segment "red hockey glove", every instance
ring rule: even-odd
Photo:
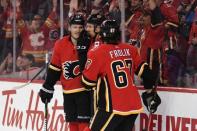
[[[145,106],[147,107],[148,111],[152,113],[156,112],[157,108],[161,103],[161,100],[159,96],[156,91],[151,91],[150,93],[146,92],[143,92],[142,95],[142,99]]]

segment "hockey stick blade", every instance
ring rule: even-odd
[[[17,86],[12,88],[11,90],[17,90],[24,87],[28,86],[31,82],[32,81],[28,81],[27,83]]]

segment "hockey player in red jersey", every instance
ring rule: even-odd
[[[86,26],[86,30],[90,36],[91,38],[91,42],[90,47],[89,49],[93,48],[95,46],[99,46],[101,43],[100,34],[99,36],[100,30],[100,26],[105,19],[105,16],[101,14],[91,14],[87,19]]]
[[[80,51],[83,50],[88,50],[88,42],[87,37],[83,37],[82,31],[84,30],[84,24],[85,22],[83,16],[79,14],[74,14],[76,15],[71,16],[69,23],[70,24],[69,28],[70,32],[70,35],[66,36],[59,40],[55,44],[54,51],[52,57],[51,62],[48,69],[47,76],[42,88],[39,93],[43,103],[50,102],[53,96],[54,88],[55,83],[60,79],[63,88],[64,108],[66,122],[68,122],[69,130],[72,131],[82,131],[84,127],[88,125],[90,118],[90,94],[81,84],[81,71],[84,66],[81,64],[85,63],[83,57],[78,57],[81,55],[86,55],[83,53],[88,51]]]
[[[96,47],[100,46],[102,42],[100,34],[100,26],[105,19],[104,15],[98,14],[90,14],[87,19],[86,24],[86,30],[89,35],[91,39],[91,41],[90,45],[89,50]],[[91,114],[92,116],[95,112],[97,107],[97,101],[95,97],[96,95],[96,91],[94,90],[92,90],[91,97]]]
[[[82,82],[85,87],[90,90],[94,88],[97,92],[98,107],[96,112],[94,115],[89,127],[84,130],[87,131],[98,131],[102,130],[109,131],[130,131],[133,127],[135,121],[139,113],[143,111],[143,108],[141,103],[140,96],[136,87],[133,82],[134,73],[143,79],[145,89],[148,90],[142,93],[142,98],[144,103],[151,112],[156,112],[157,108],[161,102],[160,98],[155,91],[152,90],[155,81],[150,69],[147,63],[141,61],[138,51],[135,47],[124,43],[119,42],[120,36],[120,31],[118,26],[115,20],[105,20],[101,26],[101,36],[104,43],[98,47],[91,49],[88,53],[88,57],[85,68],[83,72],[82,78]],[[155,103],[150,106],[151,102]]]

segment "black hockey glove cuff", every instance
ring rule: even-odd
[[[45,103],[49,103],[51,100],[52,99],[54,90],[49,90],[44,87],[40,89],[39,94],[40,97],[42,102]]]
[[[156,91],[151,91],[150,93],[144,92],[142,94],[142,99],[144,104],[149,112],[153,113],[156,112],[157,108],[161,103],[161,100],[159,96]]]

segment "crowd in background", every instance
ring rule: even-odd
[[[51,52],[53,51],[53,46],[56,40],[60,39],[60,0],[16,0],[16,12],[14,15],[13,0],[1,0],[0,13],[0,78],[15,78],[30,79],[43,69],[42,67],[44,67],[50,59]],[[163,52],[162,56],[162,69],[165,81],[163,86],[195,87],[197,87],[197,15],[196,0],[156,0],[165,19],[164,24],[165,29],[164,40],[162,43],[162,48]],[[142,42],[147,35],[144,35],[145,25],[150,22],[151,16],[150,12],[146,10],[147,0],[124,0],[124,5],[122,6],[123,0],[63,0],[64,24],[64,35],[68,35],[68,23],[69,17],[76,12],[84,14],[86,18],[91,14],[95,14],[100,13],[107,18],[116,20],[121,26],[122,18],[125,18],[124,27],[125,41],[139,48],[141,47]],[[13,43],[13,28],[14,16],[16,19],[16,43],[14,48]],[[16,71],[13,72],[13,48],[16,50]],[[44,69],[36,79],[42,79],[46,76]],[[121,9],[125,10],[125,17],[122,17]]]

